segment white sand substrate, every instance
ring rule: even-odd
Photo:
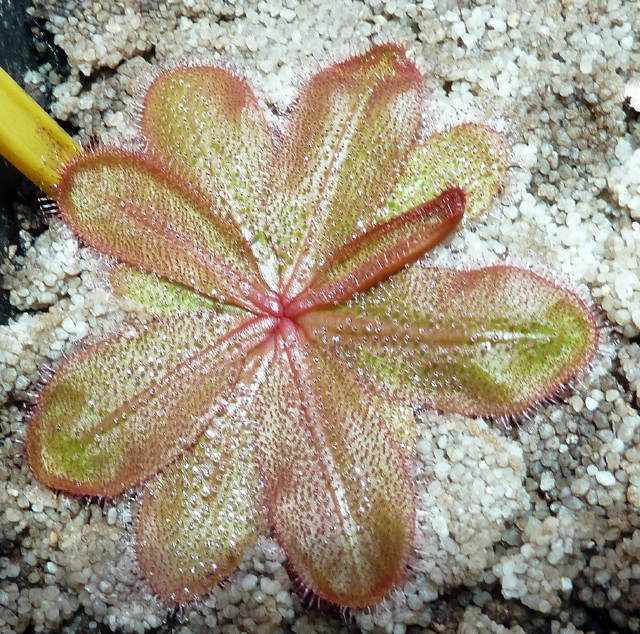
[[[33,91],[54,84],[53,115],[77,127],[79,139],[118,140],[133,132],[128,115],[134,93],[152,63],[182,55],[212,55],[243,70],[272,107],[286,111],[300,77],[307,77],[321,61],[362,50],[372,41],[401,40],[428,75],[429,121],[436,128],[456,121],[481,120],[501,123],[512,141],[512,167],[502,203],[475,225],[466,227],[433,254],[434,261],[472,264],[504,259],[560,276],[599,302],[613,331],[602,359],[566,402],[541,406],[532,417],[507,432],[480,420],[426,413],[420,417],[416,467],[420,510],[415,557],[405,580],[379,605],[349,619],[304,608],[284,567],[284,552],[269,538],[248,553],[240,569],[205,599],[174,614],[154,598],[137,571],[132,547],[138,506],[135,493],[99,504],[51,491],[33,478],[24,457],[25,409],[34,381],[85,335],[95,336],[125,319],[137,319],[135,306],[111,295],[100,274],[101,263],[94,253],[81,248],[57,220],[34,241],[23,232],[25,254],[3,264],[3,281],[18,315],[0,330],[0,632],[146,631],[199,632],[426,632],[589,632],[598,618],[614,631],[640,631],[640,346],[640,44],[640,8],[636,2],[589,0],[455,2],[451,0],[338,0],[280,1],[172,0],[160,3],[135,0],[37,0],[34,11],[69,58],[69,77],[46,65],[25,78]]]

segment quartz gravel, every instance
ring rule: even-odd
[[[634,2],[583,0],[522,1],[492,0],[469,6],[449,0],[307,0],[174,0],[146,3],[135,0],[36,0],[33,11],[69,58],[68,77],[48,65],[27,74],[27,85],[35,92],[53,84],[53,114],[76,127],[80,139],[121,140],[134,132],[128,113],[139,83],[154,62],[181,55],[209,55],[243,68],[274,109],[286,109],[295,93],[297,77],[309,75],[320,62],[361,50],[372,40],[402,40],[428,75],[429,125],[436,128],[461,120],[487,120],[504,127],[512,143],[512,168],[502,203],[472,227],[463,228],[432,256],[437,263],[482,263],[505,259],[559,277],[599,303],[612,332],[601,359],[566,402],[544,406],[510,430],[462,417],[420,413],[416,468],[420,509],[414,558],[404,580],[380,605],[348,618],[306,609],[286,572],[284,552],[270,539],[264,539],[223,586],[175,614],[153,596],[140,577],[132,550],[138,506],[135,494],[98,504],[50,491],[33,479],[24,458],[25,407],[35,386],[78,341],[110,330],[125,319],[145,319],[143,310],[111,295],[100,272],[106,263],[78,244],[57,221],[35,240],[23,232],[24,253],[2,264],[3,285],[18,313],[0,332],[0,632],[170,631],[179,634],[218,632],[412,632],[594,632],[593,614],[612,631],[640,631],[640,417],[637,410],[640,377],[640,243],[640,14]]]

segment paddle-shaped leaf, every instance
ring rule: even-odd
[[[508,166],[508,151],[503,136],[491,127],[475,124],[465,124],[431,136],[414,148],[407,162],[405,170],[388,200],[384,210],[385,216],[393,216],[432,198],[452,187],[460,187],[466,194],[465,218],[469,219],[476,218],[486,210],[500,191]]]
[[[169,173],[163,165],[143,155],[118,149],[106,149],[82,155],[69,165],[60,183],[58,199],[65,219],[80,236],[93,246],[132,266],[188,286],[204,295],[249,309],[268,306],[271,301],[257,275],[258,268],[251,250],[231,216],[219,211],[215,204],[177,176]]]
[[[246,413],[260,410],[259,395],[238,387],[238,395],[225,411],[213,419],[210,426],[201,436],[196,444],[162,472],[146,484],[138,529],[138,557],[140,566],[156,592],[174,601],[185,602],[203,594],[230,574],[242,561],[244,550],[255,543],[265,528],[261,512],[262,493],[254,445],[256,419]],[[249,386],[262,359],[257,357],[240,378],[240,385]]]
[[[270,186],[270,164],[273,158],[274,142],[264,116],[264,106],[260,104],[247,82],[225,69],[208,66],[202,62],[195,62],[163,69],[151,84],[144,98],[141,130],[156,156],[204,193],[214,202],[216,207],[232,214],[242,230],[251,231],[263,224],[265,190]]]
[[[64,363],[42,394],[30,428],[27,445],[31,463],[42,481],[53,487],[73,492],[94,495],[115,495],[146,479],[180,455],[224,409],[226,401],[232,393],[246,355],[256,337],[262,336],[269,324],[265,322],[248,321],[243,314],[220,314],[210,311],[193,314],[190,320],[172,316],[91,346]],[[147,447],[140,453],[140,445]]]
[[[376,398],[363,391],[345,366],[338,364],[304,340],[293,325],[287,325],[277,342],[273,367],[267,383],[267,408],[261,433],[261,466],[267,494],[267,504],[274,529],[300,579],[323,599],[352,607],[364,607],[382,598],[401,577],[408,559],[414,527],[415,503],[406,457],[400,451],[391,432],[392,427],[413,427],[411,408],[395,408],[393,421],[385,420]]]
[[[401,398],[445,411],[482,416],[517,416],[527,411],[535,404],[554,395],[589,363],[598,348],[598,327],[591,310],[578,296],[527,270],[508,266],[497,266],[468,271],[457,271],[416,265],[401,272],[365,295],[342,306],[329,310],[309,312],[299,319],[308,337],[345,360],[369,382],[386,392],[390,398]]]
[[[313,276],[315,267],[360,231],[373,225],[375,213],[392,191],[403,169],[406,157],[412,148],[419,128],[422,84],[419,72],[396,45],[383,45],[363,55],[329,67],[315,75],[303,89],[287,129],[287,135],[277,154],[272,191],[268,206],[271,211],[269,235],[281,264],[281,281],[287,297],[291,298],[301,291]]]

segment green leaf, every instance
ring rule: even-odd
[[[209,201],[154,159],[121,149],[103,149],[80,156],[66,170],[60,182],[58,200],[63,217],[84,241],[124,263],[191,288],[214,299],[252,310],[270,305],[273,301],[260,277],[252,251],[232,218],[212,207]]]
[[[278,151],[270,199],[267,230],[281,264],[281,285],[289,299],[297,295],[312,278],[318,265],[331,259],[333,253],[356,235],[375,224],[375,214],[394,188],[419,128],[422,93],[420,73],[400,47],[389,44],[376,47],[370,52],[330,66],[316,74],[303,89],[292,115],[284,140]]]
[[[240,379],[249,389],[231,404],[225,413],[215,418],[211,427],[201,436],[196,445],[145,485],[138,525],[137,553],[140,567],[152,587],[158,594],[175,602],[187,602],[208,592],[236,569],[242,561],[245,550],[256,542],[260,534],[266,532],[266,521],[262,514],[262,489],[253,444],[256,435],[255,420],[246,414],[254,409],[254,396],[251,384],[254,379],[253,368]]]
[[[273,161],[274,145],[272,136],[264,115],[264,106],[259,103],[247,81],[238,77],[228,70],[208,65],[204,62],[193,61],[188,64],[165,69],[155,77],[144,98],[141,125],[142,134],[149,140],[152,151],[161,161],[183,176],[191,185],[207,197],[215,208],[224,209],[231,213],[250,241],[264,211],[265,193],[270,184],[270,167]]]
[[[384,217],[392,217],[437,196],[449,188],[458,187],[465,191],[466,198],[465,219],[476,218],[489,208],[501,189],[508,167],[508,151],[504,135],[487,126],[475,124],[463,124],[441,133],[432,135],[415,147],[408,160],[404,173],[386,204]]]
[[[317,596],[345,607],[362,608],[380,600],[402,577],[410,554],[415,522],[415,500],[406,456],[401,453],[395,438],[411,438],[415,424],[410,407],[393,407],[393,413],[358,383],[344,365],[290,332],[277,340],[275,361],[269,374],[260,439],[262,472],[266,488],[267,505],[276,535],[297,575]],[[385,420],[385,415],[393,416],[394,420]]]
[[[309,312],[299,319],[307,336],[343,359],[367,381],[386,391],[388,398],[401,398],[430,407],[466,415],[495,416],[517,416],[541,401],[554,395],[588,366],[599,345],[599,329],[592,311],[577,295],[527,270],[506,266],[496,266],[470,271],[458,271],[414,265],[347,304],[336,308]]]
[[[27,445],[31,467],[39,479],[51,487],[86,495],[115,495],[143,481],[168,464],[189,447],[208,425],[213,424],[233,390],[247,352],[271,325],[267,320],[247,322],[247,314],[219,314],[210,311],[191,314],[189,320],[179,314],[161,319],[90,346],[64,363],[42,391],[28,431]]]

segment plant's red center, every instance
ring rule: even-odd
[[[285,338],[294,330],[297,329],[297,319],[301,313],[300,309],[296,307],[292,300],[281,295],[279,295],[276,300],[277,307],[272,316],[276,318],[277,323],[273,331],[274,334],[278,334]]]
[[[285,292],[261,288],[251,285],[248,297],[249,301],[244,304],[243,308],[248,308],[262,325],[255,334],[257,336],[255,347],[274,337],[278,337],[285,340],[297,339],[301,330],[298,321],[301,316],[314,308],[313,304],[301,305],[299,301],[300,295],[292,298]],[[243,328],[253,329],[256,324],[256,319],[249,319]]]
[[[274,332],[285,338],[297,327],[295,323],[292,319],[283,316],[279,318]]]

